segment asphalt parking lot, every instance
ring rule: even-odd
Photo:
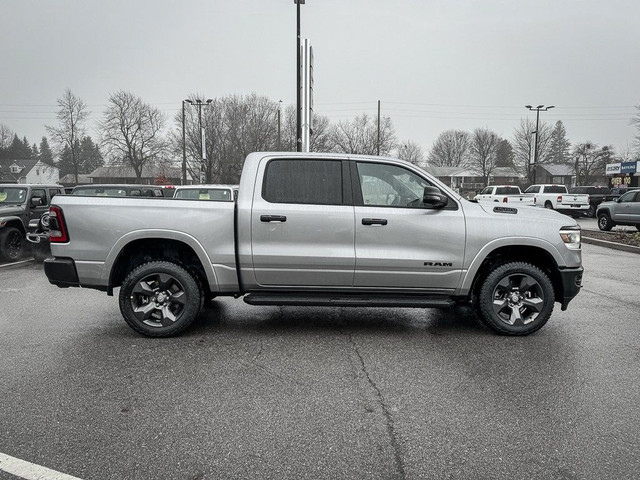
[[[120,317],[116,300],[96,291],[52,287],[36,264],[0,270],[0,400],[0,453],[84,479],[367,478],[633,479],[640,470],[640,386],[640,306],[639,255],[584,244],[585,286],[565,313],[557,307],[549,323],[536,334],[522,339],[497,336],[478,324],[468,309],[436,310],[252,307],[233,299],[216,300],[206,307],[194,328],[174,339],[149,339],[133,333]]]

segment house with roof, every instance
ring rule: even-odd
[[[35,159],[2,159],[0,162],[0,183],[23,184],[57,184],[59,180],[59,169],[56,167]]]

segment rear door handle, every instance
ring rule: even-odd
[[[286,222],[287,217],[286,216],[278,215],[261,215],[260,218],[261,222]]]
[[[365,218],[362,219],[362,224],[365,225],[383,225],[381,226],[387,225],[388,221],[385,219]]]

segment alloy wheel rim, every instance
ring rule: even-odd
[[[186,307],[187,295],[182,284],[170,274],[162,273],[155,273],[145,277],[139,281],[133,289],[130,298],[134,315],[138,321],[152,327],[159,328],[171,326],[181,318]]]
[[[16,259],[20,256],[22,248],[22,240],[19,232],[10,232],[7,244],[7,251],[9,258]]]
[[[532,323],[541,313],[544,303],[544,296],[542,288],[539,282],[529,275],[520,273],[513,273],[503,277],[494,288],[492,298],[492,304],[493,310],[497,317],[504,323],[511,326],[523,326]]]

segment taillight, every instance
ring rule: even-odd
[[[62,211],[59,207],[55,206],[51,206],[49,216],[49,238],[50,242],[55,243],[65,243],[69,241],[69,237],[67,231]]]
[[[562,203],[562,197],[560,194],[557,198],[557,203]]]
[[[508,197],[503,197],[503,203],[508,203]]]

